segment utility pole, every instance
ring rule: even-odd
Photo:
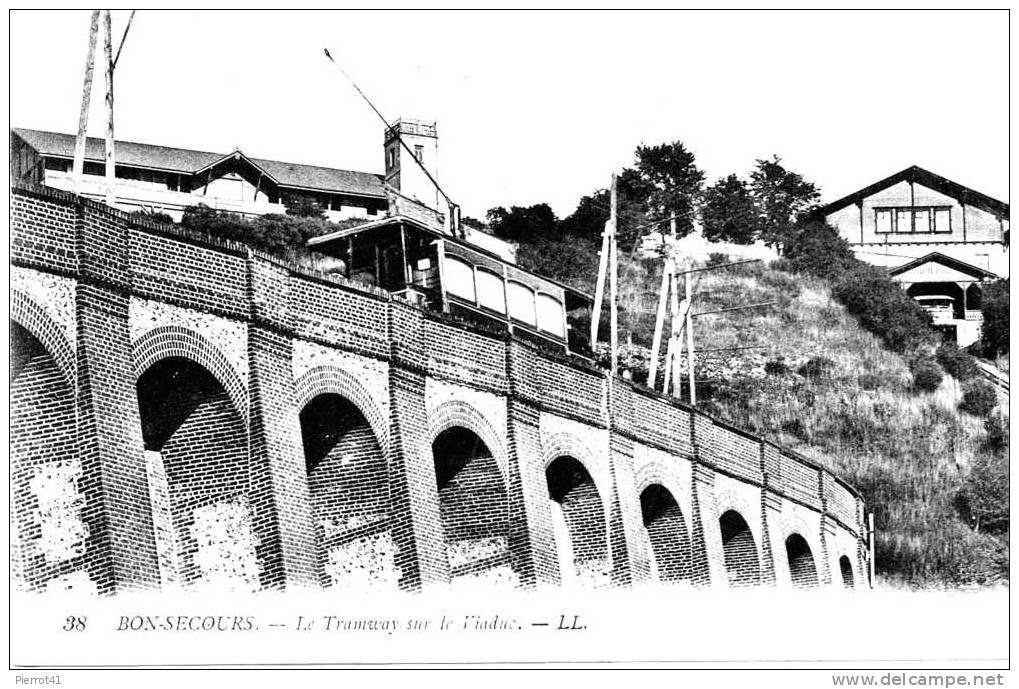
[[[696,400],[695,382],[694,371],[694,345],[692,321],[692,299],[690,273],[684,274],[684,285],[686,302],[685,321],[687,353],[689,393],[689,398],[691,406],[696,406]]]
[[[618,260],[617,233],[617,177],[614,172],[611,179],[610,204],[610,215],[609,224],[611,228],[610,263],[610,332],[611,364],[611,373],[616,376],[618,368]]]
[[[83,181],[84,165],[88,119],[94,67],[94,60],[99,18],[99,10],[92,10],[89,40],[78,129],[74,153],[73,170],[74,187],[76,192],[80,193]]]
[[[595,350],[597,342],[602,308],[605,297],[605,286],[612,263],[610,259],[614,242],[615,224],[614,210],[610,210],[610,217],[606,222],[603,229],[601,249],[599,255],[599,265],[595,291],[594,303],[592,307],[590,337],[590,349]],[[611,197],[615,200],[616,175],[612,174]],[[615,209],[615,201],[610,205]]]
[[[103,10],[105,67],[106,73],[106,95],[105,100],[107,116],[107,125],[105,151],[106,204],[112,208],[116,203],[115,187],[116,180],[115,173],[114,107],[114,98],[113,87],[114,71],[112,39],[112,26],[110,10]]]
[[[649,364],[648,381],[648,386],[654,389],[656,385],[657,371],[661,340],[664,327],[664,320],[669,294],[671,290],[671,285],[673,269],[673,253],[675,249],[675,213],[673,212],[670,218],[673,230],[672,241],[664,241],[665,257],[662,276]],[[671,347],[668,347],[667,358],[671,353]],[[668,370],[668,357],[665,364]]]

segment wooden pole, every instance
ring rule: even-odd
[[[868,516],[868,535],[869,557],[869,579],[870,587],[873,588],[875,580],[875,540],[874,515],[872,512]]]
[[[665,246],[666,255],[663,266],[663,271],[661,283],[649,364],[648,385],[654,390],[656,381],[659,354],[664,325],[664,320],[671,282],[671,275],[673,271],[673,247],[666,241]],[[671,219],[673,231],[675,227],[675,214],[672,212]]]
[[[678,285],[677,264],[673,262],[670,278],[670,305],[671,327],[670,342],[667,352],[672,376],[678,380],[680,375],[677,363],[681,352],[677,352],[677,345],[681,344],[679,338],[682,328],[681,307],[678,292]],[[670,380],[663,381],[662,392],[668,394]],[[676,392],[678,397],[678,383],[676,383]]]
[[[695,377],[694,370],[694,359],[695,355],[692,322],[692,304],[691,283],[689,274],[684,276],[684,281],[686,301],[685,320],[689,391],[689,398],[691,406],[696,405]]]
[[[92,10],[89,39],[77,136],[76,140],[73,165],[73,176],[75,192],[80,193],[83,180],[86,145],[87,128],[94,68],[94,60],[99,18],[99,10]]]
[[[611,230],[610,255],[610,336],[611,358],[611,374],[616,375],[618,367],[618,259],[617,234],[617,175],[613,173],[611,181],[610,204],[610,226]]]
[[[656,387],[658,360],[668,298],[672,269],[671,258],[666,258],[663,267],[663,271],[660,289],[649,364],[647,385],[652,388]]]
[[[607,221],[603,229],[601,250],[599,256],[599,266],[595,292],[594,303],[592,307],[591,322],[590,345],[593,352],[596,348],[602,306],[604,298],[604,284],[608,267],[610,243],[610,235],[609,222]]]
[[[105,171],[106,183],[106,205],[113,207],[116,202],[115,186],[116,182],[115,169],[114,113],[113,72],[113,45],[111,15],[110,10],[103,10],[104,38],[104,47],[106,71],[106,96],[105,100],[107,116],[107,126],[105,148],[106,167]]]
[[[663,377],[662,392],[667,394],[670,386],[675,356],[675,351],[676,338],[670,335],[667,345]]]

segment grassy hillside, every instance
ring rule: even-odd
[[[914,390],[911,372],[902,357],[888,350],[832,297],[826,284],[816,278],[788,273],[763,262],[697,274],[695,312],[763,302],[777,302],[772,306],[710,315],[695,319],[696,348],[759,347],[699,356],[697,366],[699,406],[736,424],[780,442],[833,469],[862,491],[876,518],[878,572],[887,584],[922,586],[952,586],[994,583],[1008,580],[1008,528],[993,535],[974,530],[960,505],[970,467],[989,456],[984,420],[957,410],[962,387],[947,375],[937,391],[925,393]],[[647,360],[643,347],[650,343],[662,262],[636,259],[620,261],[621,332],[633,342],[627,361]]]

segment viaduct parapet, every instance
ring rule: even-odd
[[[16,584],[25,590],[79,589],[105,594],[135,589],[223,587],[252,590],[309,587],[418,590],[432,586],[599,587],[657,581],[707,586],[862,587],[867,577],[862,501],[854,490],[822,467],[670,399],[575,360],[411,306],[387,294],[296,267],[236,245],[143,221],[73,195],[42,187],[16,187],[11,196],[12,462],[12,563]]]

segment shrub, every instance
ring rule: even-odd
[[[778,357],[775,359],[769,360],[765,363],[764,368],[766,374],[776,376],[780,376],[786,374],[788,371],[788,367],[783,357]]]
[[[802,376],[809,379],[817,379],[827,377],[834,368],[834,362],[827,357],[819,356],[810,359],[799,368],[798,373]]]
[[[984,291],[982,296],[981,309],[983,320],[981,343],[984,355],[992,358],[1009,351],[1009,279],[1002,279],[989,284]]]
[[[1000,533],[1008,530],[1010,521],[1009,492],[1009,469],[1007,453],[980,454],[972,466],[962,491],[962,503],[974,528],[994,533]]]
[[[174,222],[173,218],[168,214],[160,211],[144,210],[136,210],[129,213],[131,216],[137,218],[151,222],[162,224],[173,224]]]
[[[706,262],[706,267],[713,267],[722,265],[731,261],[728,254],[719,252],[710,253]]]
[[[833,294],[857,319],[863,327],[880,337],[891,350],[901,353],[910,351],[933,339],[933,332],[929,315],[879,268],[858,262],[855,267],[839,277],[833,286]]]
[[[989,416],[985,419],[984,426],[987,437],[986,442],[987,448],[991,451],[998,451],[1007,450],[1009,443],[1009,433],[1008,422],[1006,418],[999,414]]]
[[[945,371],[960,381],[969,380],[978,374],[979,368],[971,356],[951,343],[945,342],[940,345],[936,352],[936,358],[938,362]]]
[[[783,269],[793,272],[804,273],[829,280],[833,280],[857,263],[848,243],[841,237],[835,229],[823,222],[805,222],[793,226],[791,239],[785,245],[782,262]]]
[[[882,377],[876,374],[867,372],[862,374],[858,377],[858,384],[862,389],[870,391],[877,390],[881,388],[883,381]]]
[[[968,381],[965,387],[963,398],[959,404],[959,409],[977,416],[987,417],[997,404],[997,393],[992,384],[980,379]]]
[[[943,379],[943,374],[941,369],[935,361],[928,359],[919,359],[912,363],[910,367],[913,378],[913,385],[915,390],[926,392],[933,392],[939,388]]]

